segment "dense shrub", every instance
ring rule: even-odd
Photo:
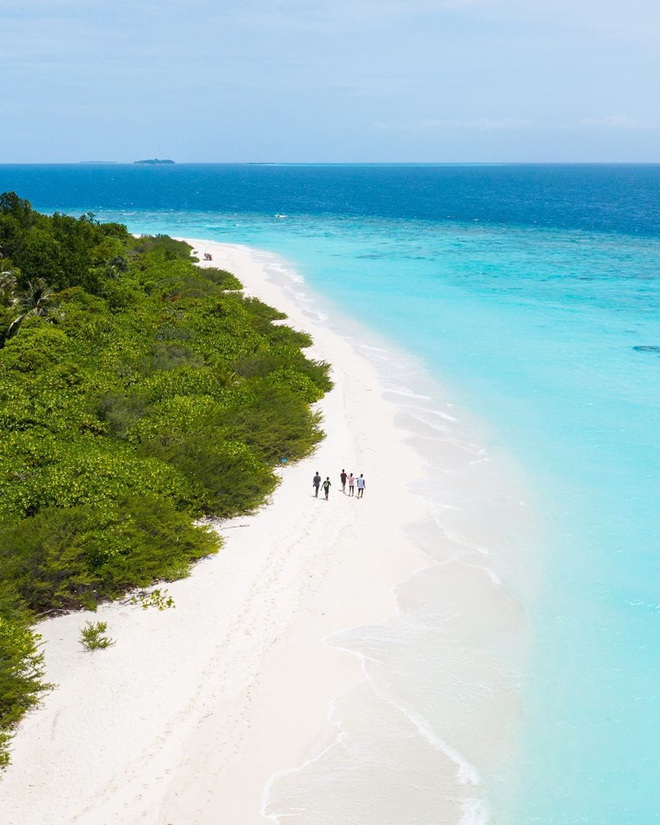
[[[12,730],[26,712],[37,704],[42,693],[49,687],[43,680],[43,658],[39,651],[38,637],[30,628],[31,617],[20,605],[19,601],[9,584],[0,580],[0,768],[5,766],[9,760],[8,746],[10,742]]]
[[[194,525],[167,500],[156,496],[131,497],[112,505],[81,505],[65,508],[53,506],[41,510],[35,515],[4,526],[0,531],[0,545],[4,548],[0,560],[0,580],[11,581],[21,600],[37,612],[95,606],[100,600],[115,597],[131,587],[149,585],[156,579],[171,580],[187,575],[191,562],[217,550],[216,536],[207,528]]]
[[[38,698],[41,687],[41,661],[29,622],[36,613],[94,606],[129,589],[185,575],[191,563],[219,548],[218,534],[194,525],[199,515],[226,517],[256,509],[277,484],[272,465],[284,457],[292,461],[308,453],[322,436],[319,417],[309,406],[329,389],[328,365],[304,357],[311,338],[286,326],[282,313],[242,294],[240,284],[230,272],[195,266],[189,245],[164,236],[133,238],[122,225],[100,223],[92,216],[41,215],[13,193],[0,196],[0,506],[0,738],[0,754],[14,724]]]
[[[203,277],[211,281],[215,284],[226,290],[237,290],[242,289],[242,285],[238,279],[231,273],[227,271],[212,267],[205,267],[200,272]]]

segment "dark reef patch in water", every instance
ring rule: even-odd
[[[660,346],[656,345],[640,345],[632,347],[634,350],[640,352],[647,352],[654,353],[660,355]]]

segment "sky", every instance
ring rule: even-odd
[[[0,0],[0,163],[128,161],[152,157],[171,158],[179,162],[660,162],[660,2],[654,0],[265,0]]]

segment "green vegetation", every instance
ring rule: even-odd
[[[114,640],[106,635],[107,627],[107,622],[98,621],[94,622],[87,621],[85,625],[81,630],[81,637],[80,641],[84,648],[89,651],[108,648],[114,644]]]
[[[154,607],[161,611],[175,607],[174,600],[167,590],[156,589],[149,591],[141,591],[130,597],[129,602],[131,604],[140,606],[144,609],[148,609]]]
[[[43,659],[38,649],[39,637],[30,629],[30,615],[23,609],[19,609],[12,595],[11,589],[6,583],[0,590],[0,768],[5,767],[9,760],[8,748],[12,730],[26,712],[37,703],[42,693],[50,687],[43,680]]]
[[[322,436],[318,415],[309,407],[330,388],[327,365],[304,358],[311,338],[282,324],[284,315],[256,300],[244,298],[232,273],[196,267],[189,245],[164,236],[133,238],[122,224],[101,224],[92,216],[41,215],[13,192],[0,195],[0,574],[0,750],[4,754],[12,727],[37,700],[42,690],[42,663],[31,625],[38,615],[96,605],[132,590],[187,575],[191,563],[219,549],[218,534],[198,523],[201,516],[228,517],[255,509],[276,486],[273,465],[285,456],[290,462],[308,453]]]

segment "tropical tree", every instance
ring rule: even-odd
[[[16,278],[12,269],[3,269],[1,260],[0,262],[0,306],[8,307],[14,305],[16,285]]]
[[[35,281],[28,282],[27,288],[21,289],[15,289],[14,294],[13,305],[15,316],[8,328],[7,333],[8,338],[16,334],[25,320],[32,316],[47,317],[54,308],[53,297],[55,293],[43,278],[39,278]]]

